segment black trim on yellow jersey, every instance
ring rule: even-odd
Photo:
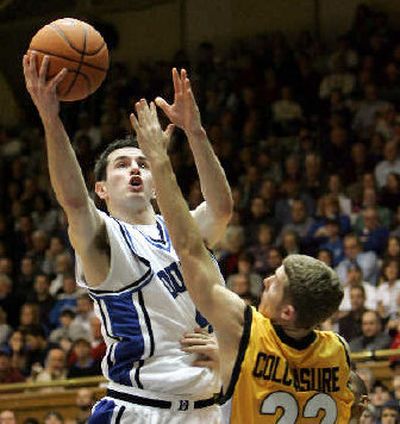
[[[244,311],[244,315],[243,332],[240,341],[237,355],[235,363],[233,369],[231,378],[227,389],[225,393],[220,398],[218,403],[222,405],[232,397],[241,370],[241,366],[245,356],[245,353],[247,349],[250,337],[252,320],[252,316],[253,312],[251,306],[246,306]]]
[[[343,347],[345,352],[346,358],[347,363],[350,369],[352,369],[351,359],[350,358],[349,349],[348,347],[341,336],[335,333],[336,335]]]
[[[298,350],[303,350],[309,347],[315,340],[317,336],[316,332],[312,331],[304,337],[300,339],[295,339],[286,334],[281,326],[274,324],[273,327],[277,335],[282,342],[287,345]]]

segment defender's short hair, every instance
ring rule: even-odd
[[[284,259],[283,264],[289,283],[285,294],[295,308],[297,316],[296,321],[296,325],[301,328],[311,328],[321,323],[330,317],[338,308],[343,298],[344,293],[337,274],[331,268],[321,261],[306,255],[293,254],[288,256]]]

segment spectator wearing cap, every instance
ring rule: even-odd
[[[352,287],[358,286],[362,285],[365,295],[365,309],[375,310],[377,306],[376,293],[377,289],[368,282],[363,281],[363,277],[361,268],[355,263],[349,266],[347,273],[347,278],[343,288],[344,290],[344,296],[342,301],[339,307],[339,311],[347,311],[351,310],[351,299],[350,294]]]
[[[16,383],[25,381],[25,379],[21,372],[16,368],[12,367],[11,360],[11,351],[6,348],[2,348],[0,351],[0,384]]]
[[[376,311],[365,311],[362,316],[362,335],[356,338],[350,342],[350,348],[352,352],[358,352],[366,350],[371,350],[385,349],[389,347],[391,342],[391,338],[387,333],[382,330],[382,323],[381,319],[379,315]]]
[[[101,374],[100,362],[94,359],[91,354],[91,345],[90,341],[86,338],[81,337],[74,341],[73,346],[73,354],[75,358],[74,362],[70,365],[67,377],[71,378],[93,376]]]
[[[345,257],[336,268],[339,279],[344,283],[347,279],[347,272],[349,267],[355,263],[361,268],[364,280],[374,285],[377,283],[379,272],[379,265],[377,256],[373,251],[365,252],[362,251],[362,246],[358,237],[354,234],[349,234],[344,237],[343,244]]]
[[[365,304],[365,291],[363,285],[355,285],[350,288],[350,310],[343,316],[338,320],[338,328],[339,334],[343,336],[349,344],[353,339],[354,339],[362,335],[362,314],[366,311]]]

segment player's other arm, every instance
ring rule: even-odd
[[[96,240],[101,233],[105,234],[105,226],[92,201],[89,196],[79,164],[59,115],[60,107],[56,91],[57,85],[65,77],[66,71],[62,71],[50,80],[46,81],[49,59],[45,56],[38,73],[35,54],[24,55],[23,64],[26,86],[38,111],[44,127],[48,160],[48,165],[51,183],[59,203],[67,215],[69,228],[68,230],[72,245],[82,258],[84,263],[84,268],[90,268],[86,263],[90,262],[96,265],[90,273],[86,277],[91,281],[100,283],[107,274],[109,261],[107,251],[96,249]]]
[[[209,246],[215,244],[222,236],[231,217],[233,209],[233,202],[230,188],[223,169],[213,149],[201,122],[200,114],[186,72],[183,68],[180,73],[174,67],[172,74],[175,94],[174,102],[171,106],[163,99],[158,97],[155,102],[166,114],[173,124],[184,130],[193,153],[202,191],[205,201],[192,212],[200,228],[203,237]]]
[[[237,350],[243,329],[245,304],[241,299],[222,285],[220,274],[204,244],[201,233],[190,212],[177,183],[170,160],[166,151],[166,145],[170,135],[170,127],[163,133],[159,125],[154,104],[149,108],[144,100],[137,104],[139,123],[133,114],[130,119],[138,137],[139,145],[149,161],[152,172],[157,194],[158,203],[168,228],[172,242],[181,262],[184,280],[190,295],[196,306],[199,310],[215,328],[221,349],[221,360],[223,376],[232,370],[231,366],[235,359]],[[225,375],[224,381],[229,381],[229,376]]]

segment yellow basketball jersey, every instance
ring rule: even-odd
[[[302,340],[295,340],[287,336],[280,327],[273,326],[270,320],[249,306],[245,313],[244,330],[230,384],[226,392],[225,400],[232,397],[230,424],[243,424],[275,423],[284,424],[348,424],[350,417],[350,410],[354,397],[348,386],[350,369],[350,362],[347,350],[341,338],[333,332],[314,331]]]

